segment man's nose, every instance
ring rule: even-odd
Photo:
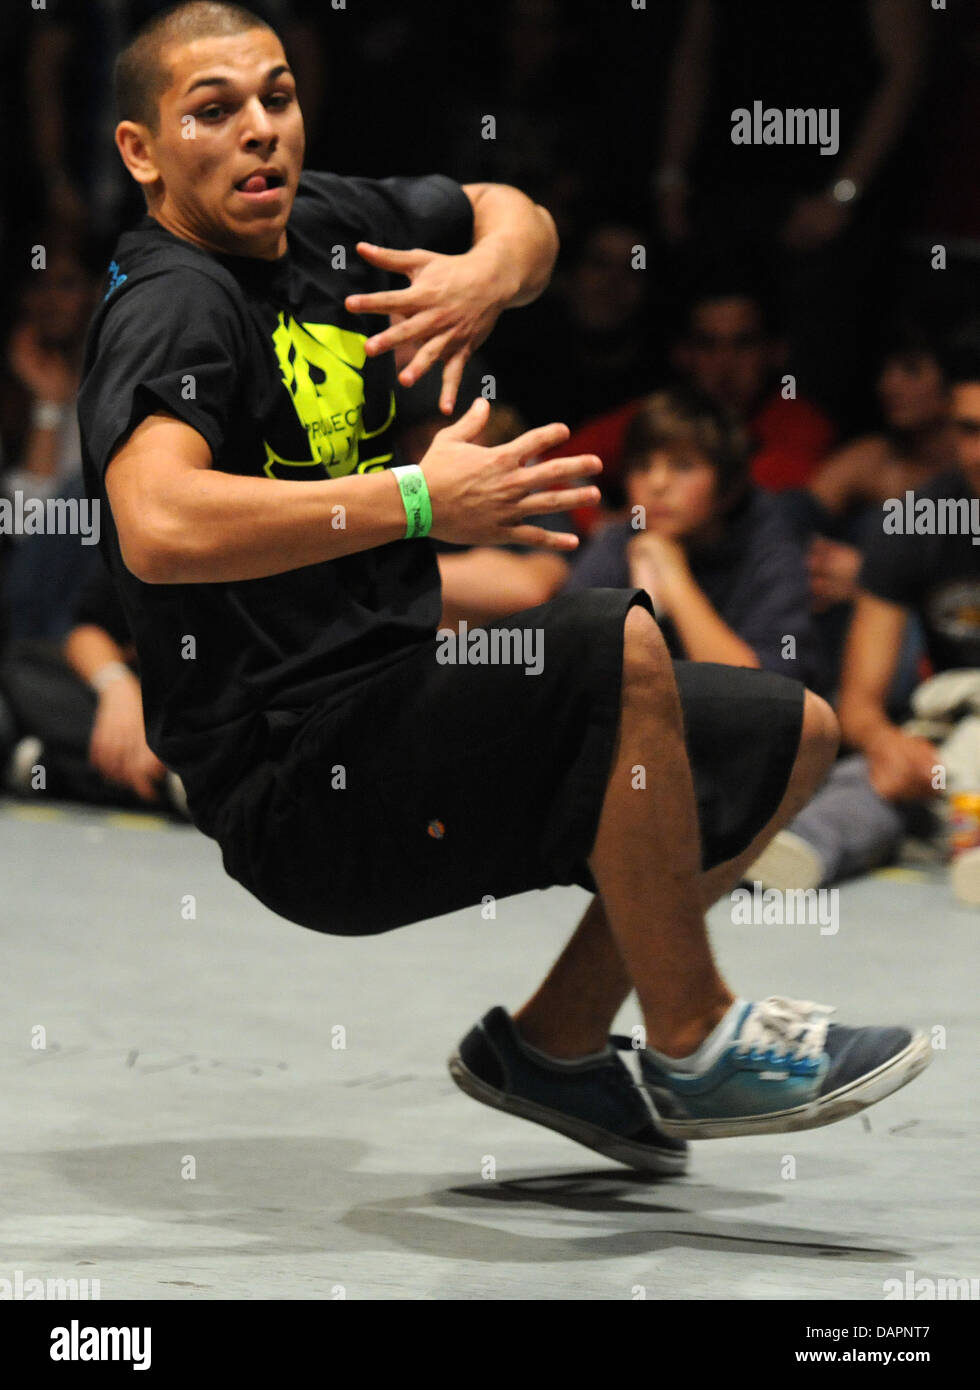
[[[649,471],[647,480],[648,485],[652,493],[658,496],[665,492],[669,483],[669,474],[667,469],[663,467],[655,467]]]
[[[245,107],[245,137],[247,143],[270,144],[274,146],[278,138],[274,122],[270,114],[261,101],[257,97]]]

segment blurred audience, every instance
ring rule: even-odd
[[[96,301],[98,280],[95,267],[66,242],[47,247],[47,266],[28,273],[6,342],[5,361],[0,372],[0,426],[4,447],[4,481],[9,491],[19,487],[39,496],[49,495],[60,483],[75,479],[81,472],[80,442],[74,404],[80,379],[85,330]]]
[[[671,356],[674,370],[681,380],[701,392],[746,432],[749,441],[752,481],[772,491],[805,485],[834,441],[834,425],[815,405],[795,394],[795,383],[783,384],[777,377],[786,351],[770,317],[764,293],[749,280],[720,273],[698,288],[690,301],[681,334]],[[562,453],[598,453],[605,467],[600,482],[606,503],[615,506],[621,501],[620,481],[626,432],[642,401],[636,399],[577,428]],[[587,534],[602,518],[591,512],[575,513],[575,523]],[[655,367],[650,363],[648,385],[656,384]]]
[[[843,739],[855,753],[838,761],[817,794],[785,831],[781,831],[746,876],[779,887],[812,887],[872,868],[891,859],[906,833],[941,834],[943,793],[947,789],[941,748],[890,714],[886,700],[901,654],[904,629],[912,613],[921,621],[933,673],[980,669],[980,503],[980,325],[959,338],[949,356],[948,377],[951,387],[951,418],[956,438],[956,465],[915,491],[915,508],[882,508],[879,529],[868,541],[859,579],[859,591],[846,645],[839,708]],[[954,531],[940,523],[944,498],[962,504]]]
[[[663,326],[652,299],[651,282],[655,273],[646,267],[647,237],[641,226],[615,220],[601,220],[593,225],[568,254],[568,268],[557,275],[550,291],[534,304],[514,314],[505,312],[483,349],[495,375],[499,396],[513,402],[532,426],[558,421],[572,426],[619,405],[651,386],[663,371]]]
[[[566,591],[592,587],[642,587],[649,593],[670,651],[679,658],[769,669],[796,677],[819,689],[824,679],[815,665],[803,551],[789,533],[777,502],[750,481],[746,438],[714,401],[684,386],[642,400],[627,429],[623,452],[623,483],[630,515],[595,534],[573,564]]]
[[[151,806],[183,816],[187,808],[180,779],[165,768],[146,743],[141,694],[134,647],[114,583],[106,566],[99,562],[75,601],[74,624],[63,643],[32,639],[13,640],[0,656],[0,702],[6,710],[6,749],[0,737],[0,770],[5,791],[28,797],[42,791],[46,796],[133,808]],[[43,769],[43,783],[38,783],[38,769]]]
[[[855,598],[863,532],[880,521],[880,507],[886,498],[903,496],[907,489],[916,489],[955,463],[956,430],[948,415],[949,404],[939,343],[921,326],[910,321],[896,324],[885,346],[876,392],[883,428],[853,440],[832,454],[811,479],[803,497],[797,523],[816,533],[810,547],[811,587],[816,610]],[[832,537],[853,537],[852,543]]]
[[[21,296],[17,316],[6,342],[6,363],[0,379],[0,429],[5,467],[0,477],[0,490],[6,497],[82,499],[81,449],[75,408],[87,322],[95,304],[98,281],[88,252],[51,240],[46,267],[31,271]],[[76,592],[95,562],[96,547],[81,545],[77,536],[46,532],[9,537],[5,566],[6,625],[13,637],[61,637],[67,629]]]
[[[920,90],[928,36],[927,9],[915,0],[825,0],[818,5],[786,5],[783,0],[755,0],[747,6],[712,0],[686,0],[665,92],[666,115],[660,160],[653,182],[662,236],[690,262],[704,267],[743,248],[762,249],[779,285],[779,308],[794,345],[789,366],[804,393],[835,415],[848,415],[889,271],[887,255],[896,242],[882,230],[903,213],[902,144]],[[837,112],[837,139],[823,148],[784,140],[734,144],[732,112],[752,109],[756,101],[763,109]]]

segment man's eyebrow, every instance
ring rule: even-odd
[[[226,87],[232,85],[231,80],[223,76],[209,76],[200,78],[189,87],[183,95],[188,95],[198,88],[204,86],[222,86]],[[265,82],[270,82],[284,74],[293,75],[292,71],[285,63],[274,67],[268,71],[265,77]]]

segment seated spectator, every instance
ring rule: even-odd
[[[956,431],[948,417],[948,397],[940,347],[923,328],[910,322],[895,325],[885,346],[877,386],[883,429],[853,440],[833,453],[819,468],[801,498],[799,524],[815,534],[808,551],[814,607],[818,612],[837,602],[851,602],[856,594],[863,529],[880,524],[881,505],[888,497],[902,497],[956,464]]]
[[[168,771],[147,746],[139,679],[135,667],[135,650],[111,575],[101,562],[93,570],[75,605],[75,624],[63,644],[27,638],[10,642],[0,658],[0,705],[6,712],[7,733],[5,765],[0,766],[4,788],[13,794],[45,796],[133,808],[151,805],[186,816],[186,803],[180,778]],[[36,769],[43,769],[43,781],[38,785]]]
[[[650,307],[656,281],[650,270],[637,267],[635,247],[648,245],[649,236],[633,222],[609,218],[596,221],[567,255],[568,262],[545,295],[518,315],[503,314],[482,349],[495,373],[500,397],[513,403],[533,427],[558,420],[574,428],[650,389],[663,376],[661,314]]]
[[[636,586],[648,590],[670,651],[677,658],[770,669],[819,685],[810,630],[803,549],[790,536],[776,501],[749,481],[745,437],[713,403],[686,387],[653,395],[640,404],[628,428],[623,451],[624,485],[631,515],[596,533],[573,563],[567,589]]]
[[[5,485],[8,492],[18,487],[34,496],[50,496],[61,483],[73,481],[81,472],[81,453],[74,404],[78,388],[87,321],[95,305],[97,282],[94,270],[69,246],[51,248],[46,268],[32,272],[22,295],[18,315],[5,346],[6,359],[0,418],[4,435]]]
[[[763,295],[747,281],[720,279],[701,288],[691,300],[683,333],[673,352],[673,363],[683,382],[696,388],[744,430],[749,440],[752,481],[772,492],[806,485],[833,442],[834,428],[826,416],[802,396],[786,399],[776,378],[785,350],[777,337]],[[565,447],[570,454],[596,453],[605,465],[601,484],[612,505],[616,505],[626,432],[642,401],[633,401],[576,429]],[[573,516],[577,527],[585,534],[595,527],[599,513],[584,511]]]
[[[902,649],[903,634],[911,614],[920,619],[934,673],[980,666],[980,551],[972,525],[949,534],[945,526],[906,525],[909,513],[902,496],[901,529],[894,532],[893,509],[882,512],[880,528],[868,543],[860,573],[858,596],[846,644],[839,710],[843,739],[855,753],[838,761],[808,806],[774,840],[746,876],[773,888],[814,887],[881,865],[894,856],[906,834],[935,830],[934,811],[941,803],[943,789],[935,772],[943,757],[934,742],[905,730],[888,713],[887,696]],[[957,465],[920,488],[914,499],[938,515],[938,502],[961,498],[975,512],[980,500],[980,332],[979,328],[956,344],[949,363],[951,419],[956,433]]]
[[[51,248],[46,269],[35,271],[22,298],[20,315],[7,344],[7,375],[2,387],[5,471],[0,484],[8,498],[61,498],[79,503],[85,497],[81,471],[81,453],[75,407],[87,321],[95,302],[96,278],[90,266],[72,249],[65,246]],[[96,546],[80,546],[77,536],[43,532],[10,539],[5,582],[8,607],[7,620],[12,638],[63,638],[71,619],[71,604],[95,562]]]

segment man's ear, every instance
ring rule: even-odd
[[[115,132],[115,142],[125,165],[134,180],[145,186],[155,183],[161,176],[152,151],[152,141],[148,128],[140,123],[129,121],[122,121],[117,126]]]

